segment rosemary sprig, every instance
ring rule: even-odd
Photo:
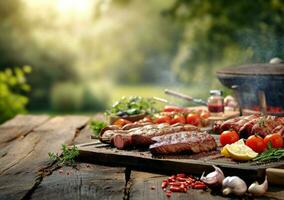
[[[70,150],[67,146],[68,145],[62,144],[61,151],[62,149],[62,155],[54,154],[56,153],[50,152],[48,153],[49,157],[54,161],[58,161],[58,165],[62,166],[63,165],[69,165],[73,166],[75,164],[75,160],[74,159],[79,155],[79,151],[77,147],[74,144],[73,146]]]

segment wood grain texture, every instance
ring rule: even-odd
[[[212,165],[219,165],[227,175],[237,175],[244,179],[260,179],[264,177],[266,167],[280,166],[284,164],[284,160],[277,162],[259,165],[249,162],[235,162],[228,158],[225,158],[220,155],[219,151],[213,151],[209,153],[205,153],[186,155],[167,156],[159,157],[153,157],[149,151],[145,150],[120,150],[98,143],[93,144],[78,145],[81,160],[87,162],[99,163],[109,165],[124,166],[139,170],[147,170],[153,172],[157,171],[159,172],[168,173],[185,172],[194,173],[200,176],[204,171],[208,172],[212,170]]]
[[[41,177],[40,170],[50,165],[50,160],[48,156],[48,152],[54,152],[60,154],[61,152],[61,144],[71,144],[72,141],[77,131],[84,126],[85,126],[89,119],[88,117],[76,116],[66,116],[62,117],[56,117],[49,120],[45,123],[35,129],[24,137],[19,138],[10,146],[10,150],[6,154],[1,157],[0,162],[1,175],[0,182],[0,199],[22,199],[37,183],[39,177]]]
[[[144,172],[132,171],[129,182],[129,200],[140,200],[144,199],[151,200],[164,200],[169,199],[161,188],[162,179],[163,180],[169,177],[157,174],[146,173]],[[198,200],[200,199],[211,200],[238,199],[240,198],[232,195],[227,197],[222,196],[220,192],[212,192],[210,189],[204,190],[189,189],[186,193],[172,193],[171,200],[176,200],[174,199],[183,200]],[[263,196],[255,199],[269,200],[267,199],[284,200],[284,192],[282,187],[270,187],[268,192]],[[244,197],[240,199],[254,199],[248,196],[244,196]],[[151,189],[154,187],[156,189]]]
[[[64,167],[53,172],[52,175],[45,177],[41,183],[35,191],[30,197],[31,200],[59,200],[82,199],[86,200],[91,199],[95,199],[102,200],[106,199],[113,200],[117,199],[122,200],[124,196],[124,189],[125,183],[124,168],[116,168],[106,167],[82,163],[84,164],[78,164],[78,170],[70,167]]]
[[[46,115],[19,115],[14,118],[6,122],[0,126],[0,145],[4,145],[2,144],[13,140],[18,137],[27,135],[30,132],[35,128],[39,126],[43,123],[48,120],[49,117]]]

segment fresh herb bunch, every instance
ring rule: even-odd
[[[95,120],[97,121],[91,121],[90,123],[90,127],[92,130],[95,136],[98,136],[99,135],[101,130],[107,126],[107,123],[103,121],[99,121]]]
[[[67,165],[71,166],[75,164],[75,160],[74,160],[79,154],[78,148],[74,145],[73,146],[70,150],[67,146],[68,145],[62,144],[61,148],[62,152],[62,155],[54,154],[56,153],[50,152],[48,153],[49,157],[54,161],[57,161],[59,165]]]
[[[272,144],[270,143],[269,142],[268,148],[267,150],[260,154],[255,158],[252,160],[255,161],[264,163],[280,160],[282,158],[284,158],[284,148],[280,149],[272,148]]]
[[[157,112],[157,110],[154,105],[155,103],[154,99],[152,98],[146,98],[138,96],[133,96],[129,97],[123,97],[112,105],[111,109],[107,110],[105,114],[110,115],[122,117],[126,117],[130,115],[140,114],[144,114],[151,115]]]

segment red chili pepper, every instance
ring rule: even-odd
[[[187,176],[183,173],[178,174],[175,176],[179,177],[184,178]]]
[[[168,184],[168,181],[163,181],[161,187],[162,188],[166,188]]]
[[[170,183],[169,184],[169,185],[174,186],[180,186],[181,184],[181,182],[172,182]]]
[[[191,187],[194,189],[205,189],[208,187],[204,184],[195,184],[195,185]]]
[[[178,177],[175,179],[182,182],[184,182],[188,180],[186,178]]]
[[[166,192],[166,195],[169,199],[171,197],[172,193],[173,192],[168,191],[170,192]]]
[[[175,192],[186,192],[187,191],[186,188],[183,188],[172,186],[170,187],[170,191]]]

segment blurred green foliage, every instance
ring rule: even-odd
[[[267,62],[273,57],[280,57],[284,58],[284,35],[284,28],[283,24],[284,20],[284,0],[257,0],[253,1],[241,0],[236,1],[220,0],[210,1],[212,0],[176,0],[172,7],[164,12],[174,20],[180,23],[184,29],[183,35],[180,41],[179,48],[173,67],[182,81],[190,82],[195,80],[198,84],[203,81],[208,82],[207,74],[213,74],[218,69],[230,65],[235,65],[246,63]]]
[[[215,72],[220,68],[228,66],[254,62],[267,62],[271,57],[278,56],[284,58],[284,25],[284,0],[261,0],[249,1],[217,0],[213,1],[207,0],[154,0],[145,2],[140,0],[84,1],[65,1],[10,0],[0,2],[0,70],[4,70],[10,66],[18,66],[29,65],[33,66],[33,72],[29,77],[29,83],[33,89],[28,95],[30,100],[26,108],[32,111],[38,110],[62,112],[73,112],[86,111],[91,112],[103,110],[113,101],[123,95],[162,96],[164,87],[183,91],[192,96],[206,98],[210,89],[222,87],[215,76]],[[89,2],[83,11],[84,2]]]
[[[73,112],[87,112],[104,111],[109,102],[109,95],[106,89],[107,86],[100,84],[98,86],[89,84],[90,85],[84,85],[72,82],[62,82],[64,83],[59,83],[54,86],[51,93],[51,102],[52,110],[56,112],[70,113]]]
[[[29,74],[31,71],[31,67],[27,66],[25,66],[22,68],[17,67],[13,70],[9,68],[3,71],[0,71],[0,124],[6,120],[11,118],[15,116],[16,114],[21,113],[25,113],[26,111],[26,105],[28,102],[28,98],[24,94],[30,90],[30,86],[27,84],[26,79],[26,74]]]

